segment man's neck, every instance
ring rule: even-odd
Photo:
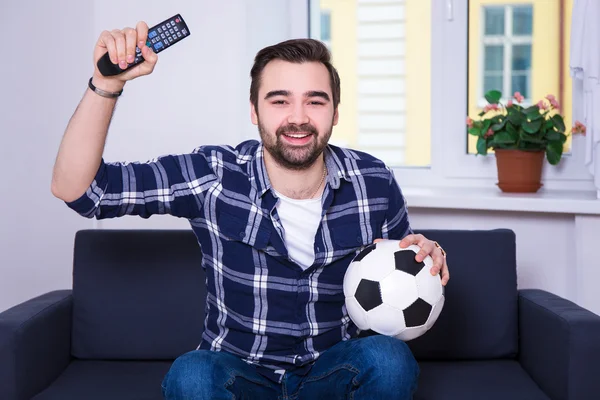
[[[264,160],[271,184],[274,189],[285,196],[294,199],[306,199],[318,197],[323,191],[325,185],[326,171],[323,154],[309,168],[301,170],[295,170],[283,167],[279,164],[265,151]]]

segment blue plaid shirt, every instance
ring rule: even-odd
[[[84,217],[100,219],[131,215],[147,218],[154,214],[167,214],[188,219],[202,249],[202,263],[207,279],[207,302],[205,328],[198,348],[230,352],[255,365],[261,373],[279,383],[284,370],[305,373],[321,353],[340,341],[356,337],[360,332],[350,319],[345,308],[343,278],[349,263],[358,252],[377,238],[399,239],[411,232],[404,198],[391,170],[380,161],[364,153],[329,145],[324,152],[328,175],[322,201],[322,217],[314,242],[315,261],[306,271],[290,259],[276,207],[278,200],[271,186],[264,163],[262,143],[251,139],[236,146],[202,146],[188,154],[164,156],[145,163],[107,163],[103,160],[94,180],[83,196],[67,205]]]

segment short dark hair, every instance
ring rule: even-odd
[[[262,71],[269,62],[276,59],[295,63],[310,62],[320,62],[326,66],[330,76],[330,82],[332,93],[334,109],[336,109],[340,101],[340,79],[337,71],[331,62],[331,54],[327,47],[320,41],[312,39],[292,39],[264,48],[258,52],[254,60],[254,64],[251,71],[250,101],[258,112],[258,91],[260,86]]]

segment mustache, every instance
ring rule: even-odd
[[[292,133],[305,132],[310,133],[318,136],[318,132],[316,128],[310,124],[306,123],[308,124],[296,125],[288,125],[278,128],[276,132],[277,136],[280,136],[281,134],[288,133]]]

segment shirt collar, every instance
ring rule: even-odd
[[[250,183],[256,191],[257,197],[261,197],[271,189],[271,185],[264,161],[264,146],[262,142],[256,142],[258,143],[251,161],[249,175]],[[324,159],[328,172],[327,177],[327,181],[330,185],[332,189],[338,189],[342,178],[350,182],[350,175],[345,164],[340,157],[343,153],[341,149],[335,146],[328,144],[324,150]]]

